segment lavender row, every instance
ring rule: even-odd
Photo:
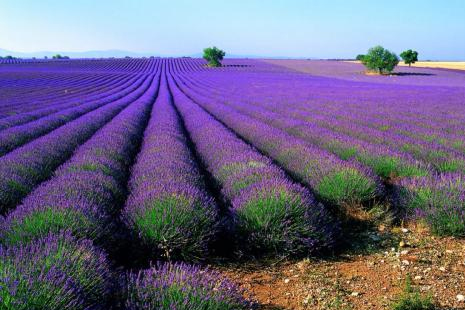
[[[19,148],[0,158],[0,209],[2,213],[18,204],[37,184],[49,178],[55,169],[69,157],[76,148],[90,137],[100,128],[124,108],[144,94],[151,82],[151,78],[147,78],[139,89],[135,92],[110,104],[93,111]]]
[[[68,101],[56,104],[43,106],[41,103],[40,108],[31,111],[22,113],[14,115],[0,119],[0,130],[2,130],[15,126],[21,125],[26,123],[46,116],[59,111],[65,108],[69,108],[74,106],[78,106],[85,102],[92,100],[98,100],[110,95],[110,93],[119,93],[134,82],[134,79],[123,79],[119,82],[113,84],[111,89],[107,92],[99,92],[99,96],[87,97],[83,98],[76,101],[68,102]]]
[[[290,181],[282,170],[241,140],[193,102],[178,89],[170,76],[169,83],[175,104],[181,115],[198,154],[215,180],[222,188],[221,192],[227,202],[231,204],[231,213],[235,230],[239,237],[242,249],[264,253],[299,252],[315,251],[321,247],[331,246],[334,242],[339,229],[323,206],[315,203],[309,192],[300,186]]]
[[[72,310],[93,309],[99,310],[108,309],[111,289],[111,281],[112,275],[106,255],[101,251],[95,248],[89,240],[75,240],[68,231],[55,235],[47,235],[35,242],[7,248],[0,246],[0,280],[2,284],[0,295],[1,308],[8,310],[20,310],[43,309],[57,310],[66,309]]]
[[[241,310],[254,309],[254,303],[245,299],[243,296],[244,291],[239,288],[233,283],[216,272],[209,270],[187,265],[182,263],[172,264],[167,263],[165,264],[159,264],[149,269],[136,272],[128,272],[127,279],[126,293],[127,297],[125,306],[127,310],[151,309],[166,310],[178,309],[201,310]]]
[[[305,122],[298,119],[274,112],[262,106],[260,102],[255,102],[255,104],[244,104],[238,97],[228,94],[227,100],[222,97],[213,95],[205,90],[200,89],[190,84],[190,81],[182,80],[186,87],[192,92],[196,92],[204,96],[231,107],[237,111],[267,124],[273,127],[278,128],[293,136],[303,140],[332,153],[344,160],[355,159],[363,165],[369,167],[379,176],[383,178],[392,178],[427,175],[429,172],[427,167],[422,167],[419,162],[406,154],[396,152],[386,147],[379,145],[374,145],[365,141],[339,134],[331,131],[314,123]]]
[[[408,216],[417,219],[424,219],[434,233],[440,235],[444,235],[465,236],[465,180],[462,174],[454,173],[447,173],[449,174],[436,175],[428,177],[406,179],[399,182],[397,190],[397,201],[398,205],[406,210]]]
[[[216,233],[218,221],[216,206],[205,190],[205,185],[188,147],[177,115],[171,104],[171,99],[164,76],[161,82],[159,95],[156,102],[147,128],[145,132],[142,147],[135,164],[132,169],[129,185],[130,194],[123,212],[124,221],[136,237],[142,241],[142,245],[149,250],[151,257],[163,257],[172,259],[181,258],[185,260],[197,260],[204,259],[209,251],[208,247]]]
[[[318,121],[318,124],[347,135],[357,137],[371,143],[386,140],[393,149],[400,153],[405,152],[426,163],[431,164],[439,171],[463,171],[465,166],[463,156],[453,152],[453,148],[461,150],[461,140],[451,137],[444,140],[439,139],[437,143],[430,143],[439,133],[438,129],[444,129],[448,132],[458,132],[458,118],[451,123],[452,127],[444,123],[461,113],[448,113],[448,119],[442,119],[440,124],[434,126],[435,130],[420,130],[420,136],[413,134],[423,127],[428,128],[431,124],[431,120],[437,115],[442,115],[443,110],[456,111],[458,107],[455,102],[446,106],[441,105],[441,111],[424,112],[425,108],[432,110],[427,104],[419,103],[417,97],[421,96],[423,100],[430,102],[432,96],[436,97],[437,93],[428,94],[432,90],[428,88],[415,89],[386,86],[358,84],[305,76],[294,76],[292,88],[283,77],[253,76],[237,76],[230,74],[219,76],[219,82],[213,82],[210,77],[202,75],[202,80],[209,79],[204,84],[204,90],[208,87],[221,94],[228,93],[225,89],[238,94],[245,101],[251,104],[260,103],[265,104],[274,111],[312,122]],[[382,104],[376,105],[372,103],[378,102],[380,97],[384,98]],[[393,118],[398,118],[402,120],[394,123],[388,121]],[[289,101],[289,92],[293,92],[293,100]],[[403,136],[410,132],[411,140]],[[460,102],[460,94],[453,99]],[[396,124],[402,124],[403,129],[397,128]],[[425,135],[424,143],[418,141]],[[400,102],[398,93],[404,96]],[[347,96],[346,91],[351,91],[351,96]],[[341,126],[345,126],[343,131],[338,130]],[[259,87],[261,91],[257,92],[255,87]],[[438,92],[447,91],[438,88]],[[414,98],[409,92],[415,92]],[[378,126],[376,130],[370,126]],[[353,91],[356,87],[360,91]],[[357,94],[364,94],[363,98]],[[236,93],[239,88],[241,93]],[[195,74],[196,79],[200,78]]]
[[[348,206],[354,207],[368,202],[382,194],[383,189],[379,179],[369,170],[351,161],[343,161],[327,151],[315,147],[280,130],[242,114],[227,106],[218,104],[215,100],[192,93],[184,86],[183,91],[188,92],[199,104],[253,145],[276,161],[294,176],[310,187],[319,198],[342,209]]]
[[[35,121],[25,124],[25,125],[13,127],[2,131],[0,131],[0,156],[2,156],[18,147],[63,125],[110,102],[120,99],[138,89],[143,82],[143,77],[126,90],[122,92],[105,99],[91,102],[83,104],[77,107],[73,107],[66,109],[60,111]]]
[[[50,232],[55,233],[64,229],[70,229],[77,237],[95,240],[111,239],[111,233],[112,216],[116,213],[118,205],[122,205],[125,197],[125,187],[130,163],[136,150],[152,104],[158,88],[158,79],[154,79],[149,88],[142,96],[128,106],[86,142],[78,148],[70,159],[56,170],[53,177],[39,186],[29,195],[24,199],[23,203],[10,213],[4,221],[1,240],[7,244],[17,244],[23,242],[27,242]]]
[[[113,83],[114,81],[125,77],[123,75],[108,75],[86,76],[76,75],[77,80],[63,81],[63,79],[51,84],[41,82],[44,80],[37,77],[32,80],[32,86],[25,85],[25,80],[20,79],[10,86],[13,96],[3,95],[2,98],[6,101],[0,110],[0,113],[19,114],[33,111],[39,108],[49,107],[55,105],[57,101],[62,102],[69,102],[80,98],[83,96],[89,96],[101,93],[101,91]],[[32,91],[22,93],[20,97],[17,94],[17,89],[26,89],[29,87]],[[11,78],[7,75],[6,79]]]
[[[255,106],[260,105],[272,111],[282,115],[308,122],[309,126],[326,128],[338,134],[347,136],[349,140],[354,138],[370,144],[378,144],[377,149],[386,145],[396,153],[404,157],[413,157],[415,161],[419,161],[425,166],[432,166],[432,169],[440,172],[465,171],[465,158],[451,148],[456,142],[455,148],[460,150],[461,144],[457,140],[451,141],[443,140],[441,144],[433,143],[429,137],[422,142],[414,133],[405,136],[398,131],[394,125],[392,130],[396,132],[389,132],[390,126],[384,127],[380,125],[380,129],[371,127],[378,123],[385,124],[384,119],[390,115],[388,114],[382,119],[378,116],[369,118],[366,114],[370,112],[366,108],[362,111],[353,112],[350,104],[338,102],[334,104],[315,102],[308,102],[296,100],[289,103],[287,98],[279,101],[274,89],[269,91],[271,96],[262,98],[257,97],[253,88],[246,87],[237,94],[228,94],[227,99],[237,98],[245,105]],[[195,89],[206,93],[208,90],[207,86],[212,87],[209,92],[216,93],[218,97],[223,97],[229,92],[224,90],[224,85],[208,84],[203,85],[197,81]],[[404,132],[415,132],[414,127],[410,123],[404,126]],[[407,174],[417,173],[416,169],[407,168]],[[269,87],[261,82],[259,88]],[[386,166],[386,161],[382,160],[381,165]],[[389,160],[387,164],[392,166],[393,161]],[[430,132],[429,136],[434,137],[435,133]],[[375,113],[380,114],[378,106]],[[373,163],[370,159],[367,163]],[[374,164],[378,164],[375,160]]]

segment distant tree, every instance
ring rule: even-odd
[[[392,72],[397,64],[398,64],[399,60],[398,56],[394,53],[386,49],[381,46],[376,46],[369,49],[367,54],[363,58],[362,63],[370,70],[377,71],[381,74],[388,72],[388,73]]]
[[[418,60],[418,52],[410,49],[409,50],[403,51],[400,55],[400,56],[404,61],[404,63],[409,65],[409,67]]]
[[[44,59],[48,59],[48,56],[44,56]]]
[[[16,59],[16,58],[10,55],[8,55],[4,57],[4,59],[13,60],[11,59]]]
[[[53,55],[52,58],[53,59],[69,59],[69,56],[63,56],[59,54],[55,54],[57,55]]]
[[[362,54],[360,54],[356,56],[356,60],[359,61],[363,61],[363,58],[366,56]]]
[[[203,58],[208,61],[208,65],[211,67],[217,67],[221,66],[221,61],[225,55],[225,52],[221,50],[216,47],[208,47],[210,48],[205,48],[203,51]]]

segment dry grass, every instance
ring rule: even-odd
[[[460,70],[465,70],[465,62],[458,62],[460,61],[454,62],[445,62],[425,61],[420,61],[413,64],[412,63],[412,67],[417,67],[438,68],[453,69]],[[402,62],[401,63],[400,61],[399,66],[409,66]]]
[[[448,62],[444,61],[420,61],[413,64],[412,63],[412,67],[434,68],[452,69],[459,70],[465,70],[465,61]],[[403,67],[408,66],[401,61],[398,65]],[[356,63],[360,63],[360,61],[348,61],[346,62]]]

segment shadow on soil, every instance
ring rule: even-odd
[[[435,76],[436,74],[429,73],[425,73],[409,72],[393,72],[395,73],[391,73],[391,75],[400,76]]]

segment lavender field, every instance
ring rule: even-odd
[[[344,255],[351,243],[349,236],[357,228],[389,220],[391,225],[422,224],[433,236],[461,238],[465,233],[465,71],[401,67],[393,75],[366,76],[359,64],[335,61],[226,59],[220,68],[208,68],[204,60],[193,58],[129,58],[124,59],[28,60],[0,60],[0,309],[253,309],[262,305],[242,285],[227,278],[217,267],[230,263]]]

